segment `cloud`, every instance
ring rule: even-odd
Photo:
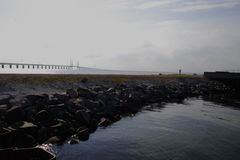
[[[224,8],[231,8],[236,6],[240,4],[240,2],[238,1],[229,1],[215,2],[207,1],[203,1],[201,2],[197,2],[187,3],[181,7],[177,8],[173,8],[172,10],[174,11],[181,12],[198,11],[203,10],[215,9]]]
[[[134,7],[134,8],[139,9],[147,9],[159,7],[162,7],[166,5],[172,4],[177,2],[177,0],[163,0],[161,1],[147,1],[140,4]]]
[[[226,70],[240,69],[240,64],[238,63],[240,46],[240,35],[238,32],[239,23],[232,26],[231,24],[225,24],[221,21],[210,22],[206,23],[205,21],[196,22],[174,21],[172,23],[168,21],[159,28],[157,27],[148,33],[149,37],[149,41],[129,52],[125,53],[119,54],[112,60],[114,63],[114,67],[120,66],[124,69],[131,68],[135,70],[153,70],[159,72],[169,71],[173,72],[177,72],[180,67],[185,72],[196,72],[200,73],[205,71]]]
[[[239,15],[228,16],[223,8],[233,7],[239,3],[235,0],[228,1],[224,0],[219,1],[215,0],[210,2],[206,0],[187,0],[183,1],[177,0],[166,0],[162,1],[144,0],[108,0],[104,1],[92,0],[50,0],[33,1],[31,0],[16,0],[8,3],[6,9],[10,14],[5,15],[0,13],[0,51],[1,61],[7,61],[18,62],[22,61],[30,63],[45,63],[68,64],[70,59],[79,60],[81,66],[104,68],[109,69],[132,70],[176,71],[181,67],[184,71],[193,72],[201,72],[205,70],[230,69],[240,68],[239,64],[240,36],[239,30],[240,26]],[[214,15],[209,19],[208,15],[203,15],[200,19],[196,18],[192,11],[206,10],[207,9],[218,8],[224,16]],[[183,14],[178,12],[185,12],[193,17],[192,19],[184,17]],[[157,10],[161,7],[161,11]]]
[[[169,11],[182,12],[188,12],[193,11],[206,10],[220,8],[231,8],[236,6],[240,4],[240,1],[236,0],[220,0],[222,1],[216,0],[209,1],[203,0],[195,0],[197,1],[187,0],[183,1],[177,0],[147,0],[143,1],[139,1],[139,2],[135,4],[134,9],[142,9],[142,10],[158,8],[156,9],[164,9]]]

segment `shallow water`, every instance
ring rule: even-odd
[[[127,117],[112,125],[106,128],[99,128],[95,133],[91,134],[89,140],[75,145],[66,144],[55,148],[59,160],[137,160],[210,160],[236,160],[240,159],[240,109],[213,103],[198,99],[185,100],[184,104],[166,104],[161,108],[148,110],[144,110],[133,117]]]

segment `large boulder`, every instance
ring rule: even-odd
[[[71,98],[67,95],[65,94],[59,94],[55,93],[51,98],[48,104],[50,105],[54,105],[63,104],[67,102],[69,102],[67,101]]]
[[[5,116],[8,109],[9,109],[8,105],[4,104],[5,105],[0,105],[0,116],[1,118],[0,119],[4,118],[2,117]]]
[[[40,95],[27,95],[25,98],[34,106],[40,107],[45,106],[48,104],[49,100],[49,96],[47,94],[44,94]]]
[[[70,140],[68,142],[68,144],[78,144],[80,142],[78,138],[75,136],[70,137]]]
[[[13,101],[14,97],[11,95],[1,95],[0,98],[0,105],[7,104],[5,105],[9,105],[12,99]]]
[[[17,122],[7,128],[9,129],[16,132],[21,133],[25,133],[32,134],[32,135],[36,134],[37,130],[38,130],[38,126],[30,122],[22,121],[21,122]]]
[[[25,114],[25,112],[23,108],[18,106],[14,106],[7,110],[6,115],[6,122],[8,122],[10,124],[15,123],[13,122],[21,121],[23,118]]]
[[[112,120],[111,122],[109,119],[102,117],[104,118],[101,118],[100,122],[97,124],[100,126],[105,127],[111,124],[112,124]]]
[[[97,94],[96,93],[96,92],[89,90],[91,89],[79,87],[77,90],[78,94],[78,96],[86,98],[91,99],[95,98]]]
[[[52,116],[53,114],[54,118],[61,119],[65,120],[70,121],[73,119],[73,115],[69,112],[66,106],[64,107],[66,108],[59,107],[55,106],[57,107],[51,107],[49,110]]]
[[[53,135],[65,137],[68,137],[74,134],[75,131],[72,125],[70,125],[72,124],[68,122],[60,119],[58,119],[56,124],[51,126],[50,129]]]
[[[68,89],[66,92],[67,95],[71,98],[77,98],[78,96],[78,92],[76,90],[72,89]]]
[[[88,140],[89,139],[89,135],[90,133],[88,128],[84,127],[81,127],[77,130],[76,135],[80,140]]]
[[[0,131],[0,149],[7,148],[8,148],[12,147],[13,143],[13,139],[14,135],[12,131],[9,129],[5,128],[1,128]]]
[[[44,142],[46,144],[58,144],[62,143],[62,139],[58,136],[55,136],[51,137]]]
[[[44,127],[44,126],[40,128],[39,129],[37,133],[37,139],[40,144],[44,142],[49,138],[48,135],[48,131],[47,127]]]
[[[38,144],[36,140],[32,135],[28,134],[18,134],[14,137],[13,146],[15,147],[24,148],[28,148],[37,146]]]
[[[35,116],[34,119],[36,123],[39,123],[46,126],[46,125],[51,124],[52,120],[53,122],[53,117],[49,112],[45,110],[43,110],[39,111]]]
[[[75,119],[77,120],[80,125],[88,125],[90,122],[91,118],[88,112],[82,110],[78,110],[80,111],[77,111],[75,115]]]
[[[93,112],[95,112],[103,107],[105,107],[105,103],[101,101],[86,100],[85,99],[84,104],[85,107]]]

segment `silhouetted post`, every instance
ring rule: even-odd
[[[179,75],[181,75],[181,69],[179,69]]]
[[[2,64],[2,68],[4,68],[4,64]]]

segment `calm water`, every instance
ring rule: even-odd
[[[127,117],[105,129],[101,128],[91,135],[89,140],[75,145],[66,144],[55,148],[58,154],[59,160],[143,160],[225,160],[240,160],[240,111],[232,107],[219,105],[199,99],[186,100],[184,104],[166,104],[161,109],[145,110],[133,117]]]

